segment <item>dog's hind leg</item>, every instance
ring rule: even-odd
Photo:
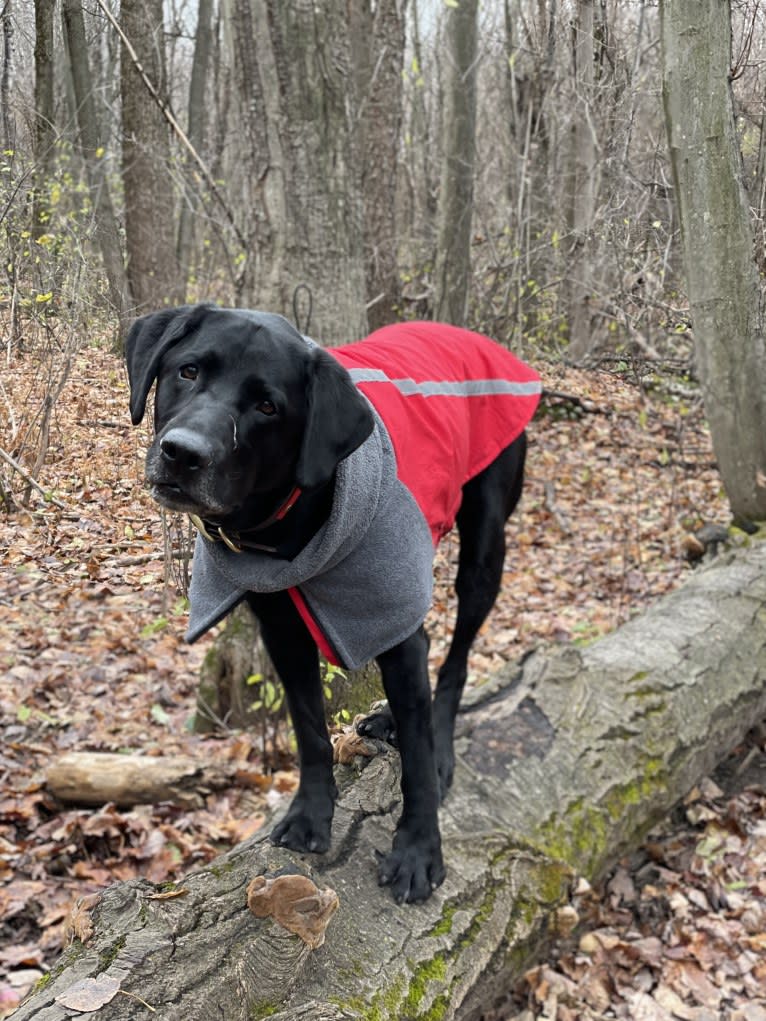
[[[501,583],[505,551],[504,523],[513,511],[521,495],[527,438],[522,434],[483,471],[464,486],[461,506],[456,519],[460,537],[460,548],[456,587],[458,606],[455,628],[448,654],[439,672],[434,699],[433,714],[436,762],[442,798],[452,783],[454,768],[453,740],[455,720],[466,679],[468,654],[475,637],[495,602]]]
[[[392,710],[388,701],[384,701],[374,708],[356,723],[357,732],[368,737],[386,742],[394,747],[398,747],[397,731]],[[430,645],[430,639],[424,629],[423,634],[426,644],[426,658]]]

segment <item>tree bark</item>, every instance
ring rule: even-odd
[[[368,1],[349,5],[351,44],[356,82],[354,112],[354,125],[361,138],[361,188],[364,199],[364,250],[369,329],[373,330],[392,322],[401,316],[401,286],[398,268],[396,218],[396,187],[402,111],[406,0],[384,0],[375,4],[373,13]]]
[[[357,764],[337,769],[341,787],[330,853],[319,858],[270,847],[264,836],[249,841],[156,899],[153,885],[140,880],[106,890],[89,915],[94,935],[76,940],[46,982],[16,1013],[14,1021],[59,1021],[70,1015],[62,1004],[76,981],[89,977],[112,999],[90,1015],[100,1021],[143,1018],[142,1002],[167,1021],[196,1017],[203,1002],[206,1016],[238,1019],[473,1018],[515,979],[546,938],[575,872],[597,881],[620,855],[638,844],[652,826],[766,714],[766,544],[761,541],[696,571],[684,586],[617,631],[589,646],[538,651],[476,691],[459,718],[457,780],[440,813],[448,878],[424,906],[398,906],[376,884],[372,850],[388,845],[399,801],[397,753],[383,748],[360,773]],[[288,933],[290,906],[271,896],[271,917],[254,918],[247,908],[246,888],[254,876],[265,886],[283,874],[310,876],[321,892],[298,902],[306,908],[304,922],[327,924],[324,946],[312,952],[299,926]],[[336,892],[341,906],[329,920],[319,909],[333,900],[326,887]]]
[[[0,10],[0,144],[4,150],[15,150],[17,142],[15,117],[11,97],[11,85],[14,67],[14,21],[12,0],[3,0]]]
[[[126,755],[97,752],[70,752],[54,761],[46,770],[46,786],[60,800],[77,804],[102,805],[110,802],[122,807],[165,801],[188,808],[204,808],[206,795],[230,784],[234,770],[211,763],[201,763],[189,757],[177,756],[158,757],[142,755]]]
[[[35,161],[32,218],[32,234],[36,239],[47,232],[50,213],[48,199],[48,189],[51,183],[55,139],[54,86],[54,0],[35,0],[35,51],[34,150]]]
[[[570,221],[573,239],[567,262],[569,276],[568,299],[569,339],[568,357],[575,362],[582,361],[590,352],[594,339],[592,329],[593,305],[593,240],[592,235],[598,186],[598,152],[594,104],[595,34],[594,0],[578,0],[574,32],[574,76],[575,102],[571,133],[572,156]]]
[[[302,284],[311,290],[313,306],[312,322],[299,324],[317,339],[330,344],[359,338],[367,332],[363,248],[363,206],[360,184],[359,154],[351,119],[351,69],[347,12],[343,3],[314,4],[313,0],[296,0],[288,4],[270,0],[227,0],[234,56],[235,75],[243,130],[250,153],[242,192],[250,218],[251,250],[245,253],[243,303],[292,317],[295,288]]]
[[[447,75],[446,96],[442,130],[443,144],[443,159],[438,208],[438,233],[435,274],[435,303],[436,319],[463,326],[466,320],[469,281],[476,123],[478,0],[463,0],[447,10]]]
[[[404,155],[400,165],[406,182],[402,218],[403,249],[409,262],[408,272],[418,274],[424,273],[432,261],[436,245],[436,225],[438,172],[435,168],[434,133],[427,98],[426,78],[424,68],[424,47],[421,37],[419,7],[423,0],[410,0],[411,22],[409,45],[412,49],[412,59],[408,70],[407,123]],[[423,304],[425,294],[419,303],[421,315],[433,316],[432,308]]]
[[[703,388],[705,408],[726,493],[736,518],[766,520],[766,349],[760,280],[754,256],[753,230],[742,174],[742,164],[729,77],[731,54],[731,5],[720,0],[666,0],[660,3],[665,117],[681,228],[688,295],[694,330],[696,359]]]
[[[187,138],[199,154],[203,153],[207,107],[205,101],[209,65],[213,41],[212,26],[213,0],[199,0],[194,51],[189,88]],[[194,226],[198,210],[197,191],[193,184],[193,175],[189,174],[188,194],[184,196],[179,217],[177,248],[180,275],[184,291],[188,288],[194,238]]]
[[[64,35],[76,110],[79,139],[89,185],[93,197],[95,234],[104,265],[108,285],[109,299],[119,319],[121,326],[125,326],[132,302],[128,280],[123,260],[123,248],[117,219],[112,202],[108,176],[109,163],[101,141],[94,98],[94,90],[89,61],[81,0],[62,0],[62,16]]]
[[[121,62],[121,80],[123,147],[122,173],[125,201],[125,229],[128,264],[128,277],[137,315],[164,305],[179,304],[183,299],[183,288],[176,254],[174,217],[175,203],[171,179],[169,129],[166,119],[149,94],[138,70],[123,46]],[[121,27],[135,50],[142,67],[160,95],[164,95],[166,86],[162,0],[122,0],[120,9]]]

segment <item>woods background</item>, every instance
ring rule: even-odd
[[[518,348],[536,342],[580,358],[595,352],[688,353],[686,307],[679,279],[677,228],[663,119],[658,9],[652,3],[556,0],[446,3],[399,0],[281,4],[264,0],[102,2],[3,0],[1,76],[3,303],[12,313],[17,338],[22,315],[54,313],[76,322],[116,312],[125,317],[166,302],[203,299],[268,308],[292,316],[295,287],[307,285],[314,301],[310,327],[323,341],[346,341],[396,316],[436,317],[462,321]],[[762,134],[764,14],[756,4],[734,4],[734,63],[738,124],[751,207],[760,226],[766,168]]]
[[[283,312],[324,343],[346,342],[396,318],[436,318],[471,326],[516,349],[578,362],[636,357],[699,376],[724,486],[737,518],[766,518],[766,364],[760,295],[765,249],[764,13],[758,3],[608,1],[434,0],[326,1],[202,0],[198,3],[58,0],[2,0],[0,89],[2,266],[0,302],[8,317],[6,349],[38,343],[48,358],[49,385],[29,427],[14,425],[2,448],[35,472],[44,457],[47,415],[75,347],[89,336],[111,334],[116,347],[131,317],[165,304],[204,299]]]
[[[708,518],[766,519],[766,360],[762,314],[766,177],[764,12],[758,2],[585,0],[324,1],[227,0],[180,4],[135,0],[0,0],[0,313],[4,362],[0,379],[0,506],[0,540],[7,572],[2,726],[7,743],[0,866],[4,928],[14,944],[0,961],[23,989],[59,948],[71,896],[120,878],[174,879],[260,827],[267,806],[252,792],[268,785],[253,737],[225,735],[239,790],[211,794],[196,815],[167,804],[142,812],[61,810],[37,779],[53,753],[84,744],[103,750],[190,751],[183,723],[199,670],[171,633],[184,606],[169,608],[155,557],[162,538],[139,479],[141,438],[129,438],[119,354],[123,329],[134,315],[167,303],[206,300],[278,310],[325,344],[345,342],[396,318],[441,318],[484,331],[542,367],[549,397],[533,430],[529,509],[510,566],[516,591],[496,617],[480,671],[542,636],[567,643],[608,630],[679,579],[679,536]],[[222,738],[192,752],[220,759]],[[712,457],[698,399],[702,393],[716,457]],[[185,588],[183,565],[165,591]]]

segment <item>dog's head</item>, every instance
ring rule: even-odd
[[[238,514],[249,502],[294,485],[309,491],[330,481],[339,462],[360,445],[374,428],[371,411],[340,364],[323,350],[310,347],[282,316],[201,305],[167,309],[142,317],[132,325],[125,347],[131,393],[130,408],[133,425],[142,421],[149,392],[156,379],[154,414],[156,434],[147,454],[146,475],[154,497],[165,507],[219,520]]]

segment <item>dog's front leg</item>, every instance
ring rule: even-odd
[[[271,842],[300,851],[323,852],[329,848],[331,825],[337,791],[333,776],[332,748],[327,729],[316,644],[286,592],[264,595],[251,595],[249,599],[251,607],[259,619],[264,643],[284,687],[298,746],[300,777],[298,790],[283,820],[271,832]]]
[[[379,882],[390,886],[397,902],[426,900],[445,877],[437,815],[439,800],[431,716],[431,698],[427,666],[428,640],[421,628],[402,643],[378,657],[385,691],[395,724],[402,763],[403,810],[394,835],[392,852],[379,858]]]

